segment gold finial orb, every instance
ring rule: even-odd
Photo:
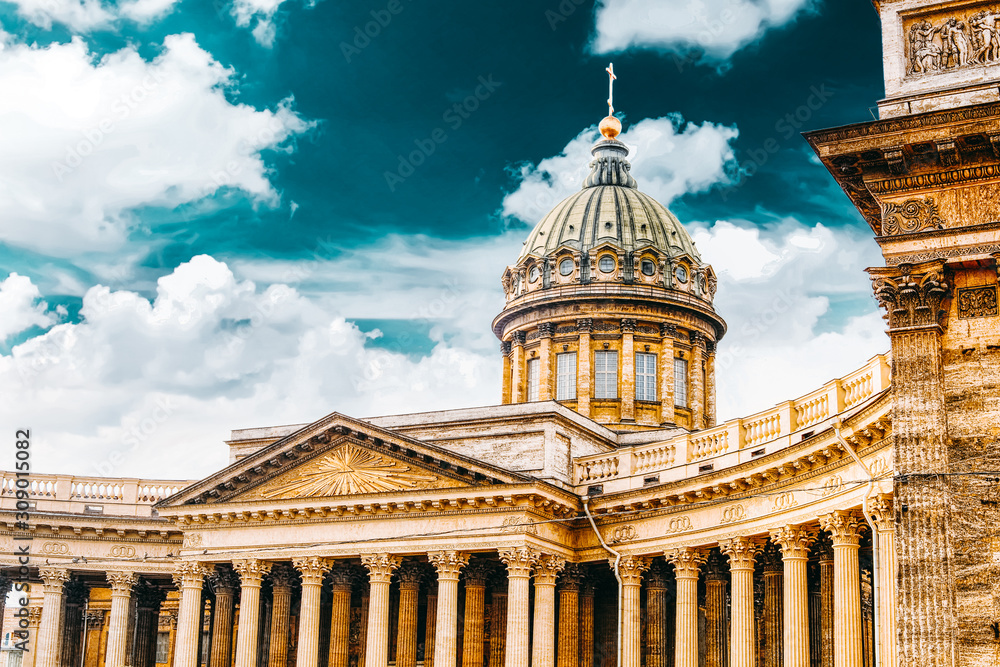
[[[601,120],[599,127],[600,133],[607,139],[615,139],[621,133],[622,127],[621,122],[616,117],[609,115]]]

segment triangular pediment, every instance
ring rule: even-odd
[[[196,504],[209,505],[248,502],[279,502],[301,498],[336,498],[390,494],[420,493],[426,490],[525,483],[529,479],[522,474],[502,469],[425,442],[419,441],[338,413],[333,413],[245,457],[215,474],[191,485],[156,505],[161,509]]]
[[[233,496],[232,500],[283,500],[299,498],[336,497],[411,491],[425,489],[456,488],[470,485],[446,476],[440,472],[405,461],[349,441],[345,441],[315,456],[306,462],[251,489]]]

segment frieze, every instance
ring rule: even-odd
[[[501,534],[523,534],[538,535],[537,525],[526,517],[509,517],[503,520],[500,530]]]
[[[988,165],[971,166],[960,169],[880,180],[867,182],[867,187],[871,192],[881,194],[910,189],[918,189],[1000,177],[1000,165],[992,164]]]
[[[794,492],[790,491],[778,494],[772,498],[772,510],[776,512],[786,510],[794,507],[798,505]]]
[[[692,524],[690,518],[687,516],[679,516],[681,517],[676,517],[669,520],[663,534],[673,534],[690,530],[692,529]]]
[[[199,533],[185,533],[182,548],[189,549],[201,547],[203,543],[203,536]]]
[[[887,235],[893,235],[908,234],[929,229],[942,229],[945,225],[939,214],[937,206],[932,198],[926,197],[922,199],[908,199],[901,204],[895,203],[888,203],[883,206],[883,213],[882,234]]]
[[[619,544],[637,539],[638,533],[634,525],[626,524],[627,525],[615,526],[608,537],[608,544]]]
[[[983,9],[981,5],[964,11],[951,9],[951,15],[931,17],[919,16],[904,25],[907,64],[906,76],[914,76],[951,71],[994,64],[1000,60],[1000,46],[997,39],[997,25],[1000,14],[992,8]]]
[[[720,524],[734,523],[745,520],[747,517],[747,513],[745,507],[741,504],[731,506],[727,507],[723,510]]]
[[[843,480],[841,475],[837,474],[832,476],[822,484],[823,490],[820,497],[827,497],[838,493],[843,487]]]
[[[68,544],[63,542],[44,542],[41,548],[41,553],[44,555],[68,555],[70,551]]]
[[[998,316],[997,286],[981,286],[983,287],[963,288],[958,288],[958,317],[963,319],[993,317]]]
[[[887,258],[887,265],[892,266],[898,266],[902,264],[917,264],[928,261],[958,257],[1000,253],[1000,244],[986,244],[961,248],[940,249],[928,252],[902,255],[898,255]]]
[[[134,546],[128,545],[115,545],[110,548],[109,556],[113,558],[133,558],[136,554],[136,550]]]

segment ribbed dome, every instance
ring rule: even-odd
[[[518,259],[518,263],[528,255],[546,256],[564,245],[583,252],[607,242],[628,252],[651,246],[670,257],[688,254],[700,264],[700,258],[689,235],[677,218],[653,198],[639,191],[635,180],[629,173],[628,148],[617,140],[603,140],[593,147],[594,160],[590,163],[591,171],[584,182],[583,189],[562,201],[539,222],[530,234]]]

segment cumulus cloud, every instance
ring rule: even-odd
[[[692,235],[704,259],[712,264],[720,277],[715,309],[728,321],[729,331],[719,345],[717,361],[719,419],[738,417],[802,395],[862,365],[870,356],[887,351],[889,346],[884,323],[875,305],[865,268],[880,263],[878,249],[862,231],[806,224],[787,218],[762,227],[743,221],[719,221],[711,225],[692,225]]]
[[[597,53],[621,52],[631,48],[663,49],[685,54],[693,53],[711,60],[725,60],[741,49],[762,37],[768,30],[783,26],[814,5],[812,0],[601,0],[596,11],[595,36],[590,48]]]
[[[36,465],[42,470],[71,470],[77,474],[189,476],[208,473],[224,465],[227,454],[222,442],[233,427],[312,421],[334,409],[358,416],[493,403],[499,388],[499,362],[496,354],[484,355],[442,343],[416,362],[395,351],[372,347],[370,335],[283,283],[265,287],[235,277],[227,265],[207,256],[198,256],[159,280],[153,300],[129,291],[115,291],[103,286],[92,287],[84,298],[80,322],[60,324],[0,356],[0,414],[3,422],[33,427]]]
[[[273,46],[276,35],[275,16],[279,8],[287,0],[234,0],[231,8],[231,12],[238,26],[246,28],[252,26],[252,33],[257,42],[263,46],[269,47]]]
[[[631,172],[638,182],[641,189],[666,205],[681,195],[708,190],[715,184],[731,182],[735,176],[736,163],[731,142],[738,137],[738,128],[705,122],[701,124],[686,122],[678,113],[665,117],[643,120],[631,126],[619,137],[630,149]],[[590,151],[599,134],[595,125],[586,129],[569,142],[560,154],[543,159],[537,164],[525,163],[517,171],[518,187],[503,199],[502,214],[534,224],[561,200],[579,190],[593,158]]]
[[[313,125],[294,112],[290,98],[272,109],[260,109],[228,100],[226,94],[236,75],[199,46],[191,34],[167,36],[160,54],[148,62],[131,46],[97,60],[81,39],[43,47],[10,43],[0,53],[0,89],[21,91],[0,98],[0,112],[6,131],[0,135],[0,215],[4,220],[1,241],[52,255],[66,256],[92,250],[114,250],[122,244],[134,222],[131,211],[142,206],[174,207],[210,196],[223,188],[237,188],[259,202],[272,205],[279,201],[261,152],[272,150],[291,150],[291,141]]]
[[[13,273],[0,283],[0,345],[9,337],[35,326],[48,327],[56,321],[55,315],[48,310],[47,304],[39,302],[41,294],[28,277]]]
[[[84,32],[111,27],[117,21],[124,18],[141,24],[147,24],[171,12],[180,0],[127,0],[117,4],[107,3],[100,0],[2,0],[15,5],[19,14],[32,23],[46,29],[51,28],[53,24],[61,24],[76,32]]]

